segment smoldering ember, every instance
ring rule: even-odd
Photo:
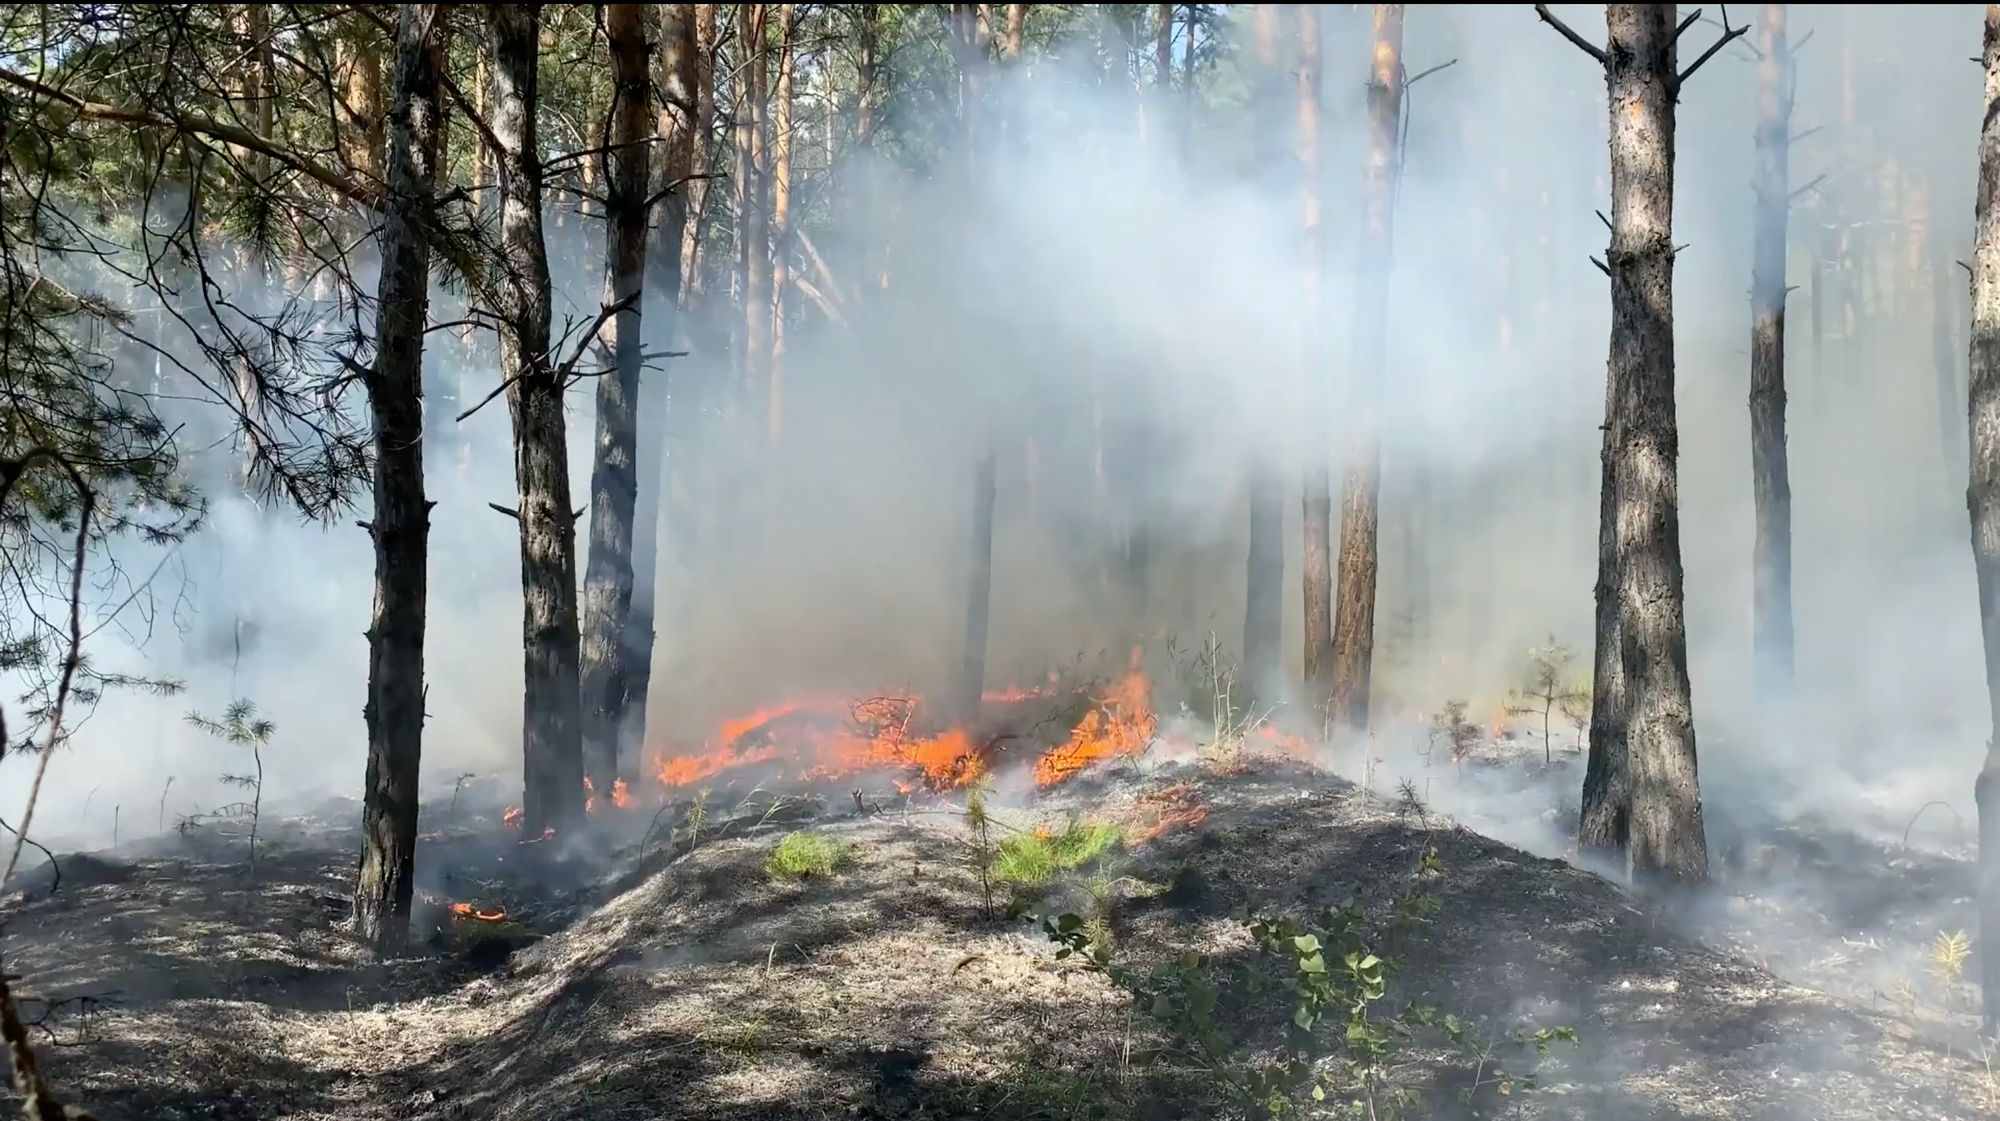
[[[1557,1121],[1873,1121],[2000,1116],[2000,40],[2000,5],[641,5],[2,5],[0,31],[0,1022],[11,1078],[0,1113],[125,1121],[1505,1118]]]

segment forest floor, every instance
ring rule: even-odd
[[[1419,890],[1436,904],[1420,927],[1369,934],[1398,965],[1389,996],[1438,1004],[1489,1038],[1520,1027],[1573,1026],[1578,1044],[1498,1057],[1513,1072],[1536,1066],[1540,1086],[1507,1094],[1434,1045],[1414,1045],[1391,1064],[1397,1081],[1435,1089],[1405,1115],[1588,1119],[1892,1119],[1983,1117],[2000,1108],[2000,1076],[1969,1036],[1964,988],[1926,956],[1940,923],[1970,927],[1970,866],[1949,854],[1880,847],[1810,825],[1723,845],[1725,878],[1703,905],[1655,911],[1597,875],[1496,842],[1407,799],[1363,797],[1352,784],[1296,765],[1111,767],[996,815],[998,835],[1087,814],[1125,830],[1092,873],[1058,874],[1040,888],[983,884],[959,794],[924,800],[843,788],[813,797],[717,792],[693,831],[687,802],[593,830],[593,846],[513,842],[490,811],[427,806],[426,821],[458,820],[424,839],[419,949],[376,965],[341,931],[357,843],[351,808],[265,825],[253,871],[244,840],[212,827],[84,856],[22,874],[3,901],[7,952],[56,1086],[104,1120],[469,1119],[1171,1118],[1228,1116],[1216,1087],[1129,998],[1008,908],[1090,914],[1118,960],[1164,961],[1191,950],[1230,960],[1247,954],[1246,906],[1299,915],[1356,898],[1377,918]],[[834,874],[786,880],[766,869],[775,844],[805,827],[841,846]],[[1284,1023],[1291,1005],[1250,1005],[1229,1030]],[[453,901],[505,919],[454,916]]]

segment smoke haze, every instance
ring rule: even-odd
[[[833,275],[842,322],[792,292],[776,424],[763,388],[732,403],[736,376],[712,349],[672,363],[678,411],[646,422],[701,487],[693,556],[663,544],[653,735],[697,741],[718,718],[788,694],[912,688],[935,696],[961,654],[973,460],[987,446],[1000,458],[989,685],[1030,682],[1073,658],[1122,660],[1127,642],[1241,645],[1248,478],[1269,469],[1287,477],[1284,652],[1299,668],[1298,405],[1304,371],[1297,188],[1289,171],[1259,168],[1239,114],[1196,110],[1098,79],[1087,61],[1040,60],[989,109],[988,143],[969,187],[946,155],[929,176],[849,161],[850,201],[800,206]],[[1800,688],[1808,721],[1796,743],[1760,741],[1749,718],[1751,499],[1746,415],[1754,66],[1738,44],[1689,82],[1679,113],[1676,288],[1682,529],[1695,700],[1707,799],[1829,811],[1870,801],[1904,815],[1934,798],[1965,812],[1987,723],[1963,502],[1964,273],[1933,264],[1969,254],[1980,81],[1976,6],[1795,6],[1800,82],[1791,177],[1802,193],[1792,215],[1789,385]],[[1395,240],[1375,706],[1378,726],[1457,697],[1481,717],[1523,678],[1526,649],[1552,634],[1589,659],[1608,301],[1598,217],[1608,198],[1603,81],[1597,67],[1520,6],[1411,6],[1405,53],[1412,74],[1456,60],[1413,86]],[[276,722],[266,799],[359,794],[372,555],[353,514],[325,527],[258,512],[228,491],[229,449],[196,455],[214,509],[209,528],[179,547],[116,546],[123,567],[151,580],[152,626],[123,615],[89,642],[99,668],[184,678],[185,696],[109,695],[51,768],[40,814],[48,840],[108,841],[116,805],[128,837],[149,831],[168,775],[167,817],[228,800],[214,779],[242,762],[181,718],[246,696]],[[514,504],[506,409],[495,400],[429,452],[433,520],[425,780],[448,785],[461,771],[520,773],[521,615],[515,523],[487,507]],[[1354,376],[1352,247],[1359,230],[1367,11],[1324,8],[1330,270],[1323,317],[1338,394]],[[549,225],[558,323],[594,316],[601,292],[602,226],[574,215]],[[491,390],[497,365],[438,331],[425,361],[466,399]],[[572,393],[569,444],[578,505],[589,495],[592,384]],[[1143,607],[1122,581],[1122,544],[1137,513],[1154,557]],[[1950,322],[1955,399],[1943,400],[1931,342],[1939,305]],[[19,806],[32,768],[19,758],[0,768],[0,798]],[[1594,40],[1604,35],[1601,8],[1563,4],[1556,13]],[[1701,26],[1682,45],[1684,66],[1714,34]],[[1228,57],[1218,89],[1243,88]]]

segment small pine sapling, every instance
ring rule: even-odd
[[[249,790],[253,796],[250,806],[249,859],[251,874],[254,880],[256,869],[256,844],[261,806],[261,793],[264,777],[261,753],[275,731],[274,722],[258,716],[254,704],[246,699],[238,699],[230,704],[219,720],[194,712],[185,715],[189,723],[230,745],[249,748],[255,770],[253,775],[225,774],[219,777],[223,783]]]
[[[1593,682],[1591,676],[1587,673],[1572,679],[1559,705],[1575,736],[1573,749],[1579,753],[1585,750],[1593,700]]]
[[[1433,750],[1440,745],[1445,746],[1462,776],[1463,762],[1478,745],[1482,736],[1482,728],[1467,719],[1468,702],[1462,700],[1446,701],[1442,709],[1433,719],[1430,730],[1430,745]]]
[[[1506,710],[1507,714],[1540,716],[1541,736],[1545,751],[1545,765],[1552,764],[1552,716],[1559,711],[1567,714],[1577,698],[1566,676],[1576,654],[1550,635],[1548,646],[1529,648],[1527,680],[1523,687],[1510,692]],[[1588,705],[1588,693],[1582,696],[1583,704]]]
[[[995,853],[991,835],[992,820],[985,801],[991,783],[990,776],[982,776],[969,787],[964,817],[971,835],[971,844],[976,868],[980,879],[985,917],[991,919],[993,910],[993,886],[992,875]]]

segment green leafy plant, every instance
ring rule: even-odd
[[[1488,1087],[1503,1095],[1534,1088],[1533,1077],[1499,1065],[1495,1045],[1454,1014],[1429,1005],[1400,1002],[1392,997],[1396,964],[1369,944],[1365,910],[1353,902],[1308,921],[1247,913],[1242,920],[1257,952],[1249,962],[1226,965],[1190,952],[1143,973],[1116,960],[1109,944],[1092,936],[1089,920],[1072,913],[1038,920],[1060,959],[1079,963],[1130,994],[1137,1007],[1163,1026],[1198,1067],[1211,1073],[1226,1096],[1250,1114],[1288,1119],[1336,1106],[1377,1121],[1398,1116],[1419,1101],[1416,1089],[1397,1083],[1392,1074],[1397,1058],[1422,1039],[1445,1043],[1465,1057],[1475,1072],[1464,1099]],[[1397,902],[1391,926],[1420,924],[1436,911],[1436,897],[1417,889]],[[1512,1033],[1502,1041],[1540,1056],[1554,1040],[1576,1041],[1574,1029],[1559,1027]],[[1227,1026],[1247,1022],[1257,1036],[1280,1036],[1275,1052],[1254,1054]],[[1419,857],[1418,880],[1443,874],[1435,850],[1427,847]]]
[[[219,720],[194,712],[185,715],[189,723],[228,744],[248,748],[254,765],[254,775],[225,774],[219,777],[224,784],[249,790],[252,797],[248,807],[249,827],[249,860],[251,875],[255,877],[258,831],[264,775],[261,753],[275,731],[275,723],[258,716],[255,705],[247,699],[238,699],[230,704]]]
[[[972,852],[981,885],[984,916],[991,918],[993,910],[993,867],[996,855],[992,840],[992,819],[985,802],[991,786],[990,776],[982,775],[968,789],[967,808],[964,814],[971,837]]]
[[[849,855],[849,846],[846,842],[812,830],[802,830],[784,835],[765,858],[764,869],[767,875],[776,880],[801,880],[806,878],[831,876]]]

